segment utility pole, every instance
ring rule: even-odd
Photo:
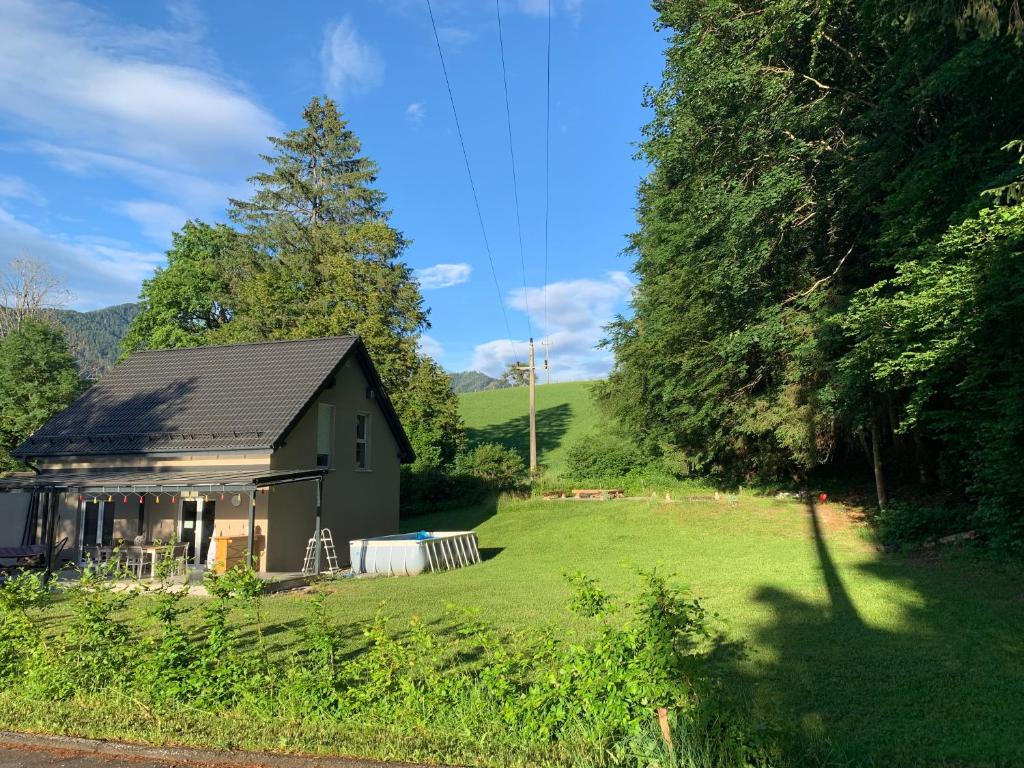
[[[551,384],[551,374],[549,362],[549,354],[548,350],[551,345],[550,341],[542,341],[541,345],[544,349],[544,365],[546,384]]]
[[[537,474],[537,443],[536,420],[536,385],[535,352],[534,341],[532,336],[529,341],[529,357],[527,366],[515,366],[519,370],[528,370],[529,408],[529,462],[531,478]]]
[[[536,420],[536,377],[533,339],[531,336],[529,350],[529,417],[530,437],[529,450],[530,472],[531,476],[537,476],[537,443]]]

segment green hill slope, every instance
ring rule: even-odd
[[[589,393],[593,382],[585,381],[538,385],[537,392],[538,462],[552,473],[559,473],[563,466],[566,447],[575,440],[594,432],[601,420],[601,416]],[[527,460],[529,442],[528,419],[528,391],[525,386],[460,394],[460,406],[470,446],[486,442],[496,442],[516,449]]]

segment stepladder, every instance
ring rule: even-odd
[[[322,528],[320,534],[320,573],[326,573],[331,574],[340,571],[335,545],[330,529]],[[316,572],[317,543],[315,534],[308,541],[302,570],[303,574],[312,574]]]

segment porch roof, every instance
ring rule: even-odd
[[[245,466],[226,466],[204,469],[146,468],[59,470],[44,471],[37,474],[22,473],[0,478],[0,491],[72,491],[90,493],[127,493],[199,491],[247,491],[281,484],[311,480],[324,476],[328,470],[323,468],[280,470],[275,471]]]

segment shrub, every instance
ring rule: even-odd
[[[456,473],[481,480],[494,490],[502,492],[521,490],[526,482],[526,466],[520,454],[514,450],[495,443],[484,443],[459,456],[456,461]]]
[[[156,595],[116,591],[112,581],[87,568],[82,582],[61,588],[70,619],[40,633],[45,618],[36,611],[48,600],[46,585],[26,578],[0,585],[0,623],[8,643],[0,679],[20,681],[5,692],[4,705],[34,712],[33,726],[65,728],[67,722],[100,733],[128,725],[138,739],[162,739],[188,733],[201,743],[212,736],[196,724],[216,722],[219,736],[231,742],[252,738],[267,745],[323,748],[325,735],[350,735],[342,748],[384,751],[390,757],[426,758],[461,763],[644,768],[698,764],[723,768],[765,766],[777,757],[777,742],[744,710],[723,699],[713,660],[727,650],[711,632],[711,619],[699,601],[685,598],[660,573],[647,573],[633,600],[619,604],[592,579],[579,572],[567,578],[574,587],[570,608],[593,625],[580,635],[553,632],[500,632],[467,611],[453,611],[445,622],[394,626],[382,610],[362,628],[362,644],[351,626],[336,624],[321,592],[298,623],[300,641],[288,655],[268,655],[262,639],[261,583],[249,568],[205,580],[213,599],[205,601],[198,633],[181,594],[163,584]],[[670,755],[657,732],[657,707],[666,707],[676,745]],[[375,748],[358,740],[370,734]]]
[[[428,508],[451,498],[454,482],[449,472],[437,467],[424,467],[420,468],[403,466],[401,470],[401,503],[403,509],[424,507]]]
[[[597,433],[575,441],[567,448],[565,471],[567,477],[573,479],[611,478],[624,476],[632,470],[642,468],[647,462],[638,448],[626,438],[604,433]]]
[[[921,506],[910,503],[890,502],[887,506],[874,512],[870,520],[878,538],[885,545],[896,547],[919,544],[928,540],[963,531],[972,526],[972,516],[961,507]]]
[[[5,681],[15,676],[37,641],[37,627],[30,614],[30,610],[44,605],[49,593],[49,585],[40,574],[23,571],[0,582],[0,681]]]

